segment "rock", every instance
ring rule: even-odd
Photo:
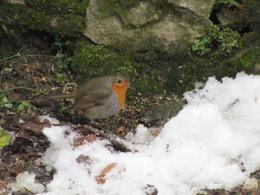
[[[191,0],[168,0],[168,2],[176,6],[190,10],[192,12],[197,15],[202,16],[206,18],[209,17],[209,16],[211,12],[211,6],[212,8],[211,2],[210,4],[208,0],[195,0],[197,1]]]
[[[25,5],[25,1],[23,0],[8,0],[8,3],[13,4],[18,4]]]
[[[156,40],[156,43],[160,45],[160,44],[164,46],[166,50],[179,49],[185,49],[198,37],[202,36],[204,32],[205,28],[209,23],[203,20],[199,20],[195,17],[186,13],[181,13],[183,14],[178,17],[174,16],[167,16],[165,17],[159,22],[150,27],[150,39],[155,38],[152,40]]]
[[[222,6],[220,10],[216,13],[216,16],[219,21],[221,25],[235,25],[239,28],[242,28],[246,26],[247,24],[247,22],[245,16],[243,14],[242,10],[239,8],[235,8],[226,6]]]
[[[50,4],[44,1],[34,2],[22,0],[6,0],[4,5],[0,6],[3,11],[3,16],[0,20],[7,29],[18,24],[24,24],[20,27],[27,30],[31,29],[41,31],[56,35],[77,37],[80,33],[95,43],[121,50],[144,51],[152,50],[173,51],[185,49],[191,45],[195,39],[202,36],[208,26],[211,22],[208,18],[212,5],[208,0],[201,0],[194,2],[190,0],[148,1],[143,0],[139,1],[114,1],[98,0],[80,1],[75,4],[73,0],[65,1],[55,1]]]
[[[162,9],[154,4],[149,2],[139,2],[134,6],[129,9],[126,9],[119,13],[113,14],[108,14],[103,11],[104,0],[90,0],[88,10],[87,8],[86,27],[83,33],[86,37],[92,40],[93,42],[118,49],[139,51],[146,50],[151,50],[154,46],[158,46],[164,50],[170,51],[173,50],[180,50],[185,49],[198,37],[202,36],[210,22],[204,15],[206,15],[207,5],[203,6],[198,12],[201,14],[194,13],[194,10],[182,9],[178,9],[170,8],[174,10],[169,11],[169,9]],[[200,13],[201,9],[204,11]]]
[[[124,25],[131,25],[135,27],[139,27],[144,26],[144,25],[149,23],[158,21],[158,18],[159,20],[161,14],[161,10],[156,9],[152,4],[145,2],[140,2],[138,6],[132,8],[123,15],[122,15],[121,19],[122,19]]]

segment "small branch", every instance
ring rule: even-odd
[[[52,57],[57,58],[55,56],[51,55],[45,55],[39,54],[35,54],[21,55],[20,52],[16,53],[15,55],[11,56],[1,59],[0,58],[0,62],[2,62],[13,59],[13,58],[17,57],[21,58],[19,57],[39,57],[37,56],[44,57],[42,56],[47,57]]]
[[[31,88],[20,86],[21,87],[16,87],[8,89],[6,90],[8,91],[18,89],[22,89],[30,91],[32,91],[43,94],[47,95],[47,93],[42,91],[36,90]]]
[[[15,54],[16,55],[11,56],[1,59],[0,58],[0,62],[6,61],[12,59],[16,57],[21,57],[21,54],[19,52]]]
[[[43,57],[43,56],[46,57],[52,57],[56,58],[56,56],[50,55],[34,54],[27,54],[29,55],[24,55],[22,56],[29,57],[40,57],[38,56]]]

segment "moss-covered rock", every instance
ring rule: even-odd
[[[166,51],[184,50],[198,37],[202,36],[207,26],[211,23],[207,17],[205,17],[201,14],[194,13],[194,10],[185,9],[177,6],[164,0],[149,1],[145,0],[140,1],[96,0],[91,0],[87,10],[86,25],[83,35],[96,43],[121,50],[138,51],[146,51],[152,49],[152,41],[163,45]]]
[[[103,46],[95,45],[88,42],[79,42],[75,47],[74,53],[73,57],[69,60],[73,70],[84,75],[84,78],[89,78],[116,73],[120,73],[128,76],[135,91],[130,90],[129,95],[143,94],[141,96],[148,97],[156,94],[165,95],[174,93],[181,97],[182,97],[183,93],[194,88],[195,82],[202,82],[206,81],[208,77],[214,76],[219,79],[226,76],[234,76],[241,71],[247,71],[248,67],[244,66],[240,59],[231,59],[231,57],[220,55],[205,56],[203,57],[189,54],[189,52],[176,53],[174,56],[162,52],[156,56],[147,56],[147,54],[120,53],[117,51],[109,49]]]
[[[81,0],[77,1],[73,0],[51,0],[53,1],[45,0],[25,0],[25,4],[30,8],[46,13],[47,15],[58,14],[67,14],[84,15],[88,6],[89,2],[89,0]]]
[[[11,2],[4,0],[0,6],[0,22],[6,26],[19,28],[19,32],[26,32],[30,30],[44,31],[44,32],[52,34],[56,36],[75,36],[84,30],[84,25],[83,20],[84,14],[86,9],[88,5],[88,0],[76,1],[67,0],[67,1],[58,0],[52,1],[32,1],[28,0],[24,1],[24,4],[15,4]]]
[[[0,35],[1,41],[0,43],[1,51],[0,57],[3,58],[13,55],[22,47],[25,38],[29,33],[34,32],[42,32],[50,35],[54,37],[53,39],[59,38],[70,37],[79,37],[81,33],[85,27],[84,20],[86,10],[90,0],[82,0],[78,1],[70,0],[55,0],[51,1],[45,0],[3,0],[0,5],[0,24],[2,28],[0,30]]]
[[[185,92],[193,89],[196,82],[205,82],[208,77],[215,77],[218,79],[228,76],[229,77],[234,77],[237,73],[241,71],[245,71],[247,69],[237,60],[231,60],[228,58],[217,56],[209,58],[205,57],[187,56],[186,60],[183,57],[181,62],[179,62],[179,67],[172,70],[168,77],[169,81],[168,85],[171,87],[174,92],[180,96]]]
[[[87,42],[78,42],[75,46],[74,54],[69,60],[71,66],[73,71],[77,72],[82,74],[84,78],[92,78],[98,76],[120,73],[125,75],[129,78],[132,83],[132,85],[135,90],[130,90],[130,94],[142,93],[145,95],[154,94],[163,91],[163,87],[157,81],[159,71],[155,71],[150,68],[149,65],[141,64],[130,59],[130,54],[123,53],[123,54],[111,49],[109,49],[103,46],[97,45]],[[136,76],[139,79],[135,79]]]
[[[71,66],[74,71],[79,72],[89,77],[105,75],[119,72],[123,74],[127,74],[136,73],[136,68],[134,67],[132,62],[124,57],[117,54],[116,52],[109,49],[103,46],[97,45],[92,44],[88,42],[78,42],[75,47],[74,55],[70,58]]]
[[[108,0],[101,3],[104,4],[100,7],[102,12],[107,15],[116,15],[120,14],[124,12],[130,8],[135,6],[136,4],[137,6],[138,1],[134,0]]]
[[[246,51],[241,55],[240,60],[243,66],[246,67],[252,67],[257,62],[257,58],[259,58],[260,56],[260,49],[258,49],[254,48],[256,49],[251,49],[247,51]]]

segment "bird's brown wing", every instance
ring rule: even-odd
[[[73,92],[71,93],[67,93],[52,95],[48,96],[48,97],[56,99],[60,98],[64,98],[73,99],[75,97],[75,93]]]
[[[113,93],[112,89],[111,89],[107,87],[103,87],[98,89],[93,90],[89,90],[89,91],[83,94],[80,95],[82,96],[77,96],[74,103],[73,108],[80,109],[86,109],[95,106],[99,105],[103,105],[103,99],[107,98],[108,97]]]

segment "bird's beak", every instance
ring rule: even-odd
[[[127,83],[128,90],[129,89],[135,90],[136,89],[132,87],[131,88],[130,83]]]
[[[129,82],[125,81],[125,83],[124,83],[126,87],[130,89],[134,89],[135,88],[131,87]]]

